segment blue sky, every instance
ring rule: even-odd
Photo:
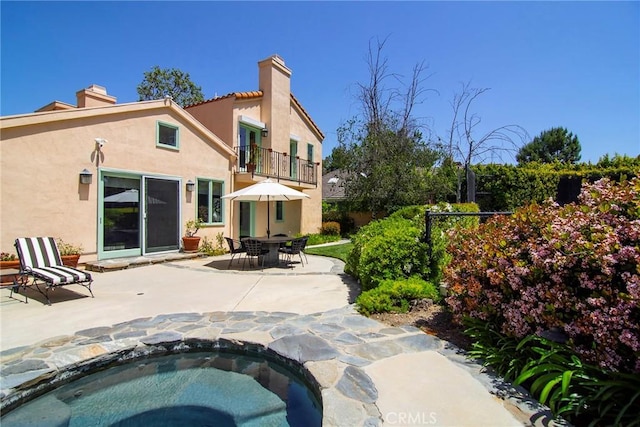
[[[532,138],[544,130],[561,125],[579,136],[582,147],[582,160],[596,162],[602,155],[618,153],[636,156],[640,154],[640,2],[225,2],[1,2],[1,68],[0,115],[30,113],[54,100],[75,104],[75,92],[92,84],[103,85],[120,103],[137,101],[136,87],[150,67],[177,68],[189,73],[193,81],[202,87],[206,99],[231,92],[258,90],[257,61],[278,53],[292,70],[292,91],[326,135],[322,153],[325,158],[336,144],[336,128],[359,112],[354,85],[368,82],[366,59],[369,41],[387,38],[385,54],[392,72],[409,77],[414,64],[422,61],[429,66],[424,88],[435,89],[416,109],[416,116],[425,120],[434,135],[445,136],[451,121],[451,98],[462,82],[470,81],[473,87],[492,88],[477,101],[474,111],[482,118],[481,131],[513,123],[522,126]]]

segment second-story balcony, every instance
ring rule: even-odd
[[[256,145],[252,146],[237,146],[234,148],[237,154],[237,173],[251,174],[251,176],[262,176],[279,180],[286,180],[303,184],[309,184],[317,186],[318,178],[319,163],[309,161],[298,156],[293,157],[285,153],[281,153],[268,148],[263,148]]]

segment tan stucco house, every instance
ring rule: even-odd
[[[321,178],[315,175],[320,171],[322,134],[292,95],[288,93],[286,107],[281,99],[291,74],[280,58],[274,57],[260,62],[260,90],[228,95],[185,109],[168,99],[120,104],[102,87],[95,85],[77,92],[77,105],[54,101],[33,113],[0,117],[0,251],[14,253],[14,238],[28,236],[53,236],[83,247],[81,262],[180,250],[186,221],[198,216],[205,224],[198,234],[214,240],[218,233],[228,236],[265,235],[266,203],[242,203],[225,201],[221,196],[269,176],[311,195],[310,201],[272,204],[272,232],[316,233],[321,224]],[[276,173],[262,152],[274,154],[282,135],[286,135],[288,148],[295,141],[311,144],[294,163]],[[260,157],[264,160],[250,172],[246,164]],[[313,172],[298,173],[302,164]],[[285,88],[281,69],[288,72]],[[253,149],[246,142],[257,142]]]

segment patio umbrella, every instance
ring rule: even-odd
[[[305,199],[311,196],[281,184],[270,179],[266,179],[257,183],[221,197],[223,198],[241,201],[267,201],[267,236],[270,237],[270,207],[269,202],[274,201],[284,201]]]

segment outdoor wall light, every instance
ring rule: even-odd
[[[95,141],[97,145],[101,148],[108,142],[106,139],[102,138],[95,138]]]
[[[88,170],[86,168],[81,171],[79,175],[81,185],[82,184],[91,184],[92,182],[92,173]]]
[[[267,128],[263,128],[261,132],[262,137],[267,137],[268,135],[268,130]]]
[[[186,188],[187,192],[193,192],[195,189],[195,183],[193,181],[189,180],[188,180],[186,184]]]

